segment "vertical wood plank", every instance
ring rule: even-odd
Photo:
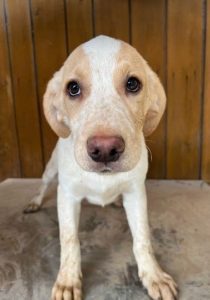
[[[205,51],[206,55],[205,62],[205,76],[204,97],[204,109],[203,114],[204,118],[203,123],[203,130],[202,151],[202,179],[209,181],[210,181],[210,1],[208,0],[207,1],[207,6],[206,13],[207,11],[206,38],[206,47]]]
[[[39,177],[41,174],[43,169],[42,160],[41,139],[40,134],[39,119],[38,106],[36,94],[32,46],[30,20],[28,0],[19,1],[17,0],[8,0],[6,3],[8,22],[9,38],[11,57],[11,62],[13,77],[14,92],[16,116],[16,121],[19,141],[19,145],[21,165],[21,172],[23,177]]]
[[[96,35],[102,34],[110,36],[121,39],[129,43],[129,4],[128,0],[116,0],[111,3],[109,2],[111,1],[94,0],[94,8],[95,30]]]
[[[68,44],[68,48],[70,52],[82,43],[92,38],[93,36],[93,27],[92,4],[92,0],[66,0],[66,6],[67,24]]]
[[[12,92],[11,81],[11,77],[9,61],[9,57],[7,40],[6,27],[6,22],[4,12],[4,1],[0,0],[0,63],[1,67],[0,68],[0,180],[6,179],[8,177],[20,177],[20,171],[18,149],[17,138],[16,134],[15,121],[15,117],[14,113]]]
[[[167,130],[167,152],[167,172],[168,178],[190,179],[194,179],[198,178],[199,174],[200,124],[201,106],[202,51],[202,1],[192,0],[186,0],[181,2],[177,0],[169,0],[168,3],[168,84],[168,107]]]
[[[166,56],[165,49],[165,13],[166,9],[164,0],[157,1],[155,0],[148,1],[140,0],[131,0],[131,28],[132,44],[148,62],[152,68],[159,76],[163,84],[165,84],[165,74],[166,70],[165,57]],[[165,178],[165,163],[166,159],[165,146],[165,118],[164,116],[157,129],[152,135],[147,138],[147,144],[151,150],[152,154],[152,162],[150,163],[149,176],[151,178]]]
[[[65,18],[64,1],[51,0],[50,3],[46,0],[31,0],[31,7],[32,21],[34,33],[34,37],[36,64],[38,80],[38,94],[40,102],[41,112],[42,110],[41,118],[44,153],[44,161],[46,163],[56,142],[57,138],[50,128],[45,119],[43,114],[42,105],[43,94],[44,94],[48,80],[52,77],[53,73],[59,69],[67,56],[66,45]]]

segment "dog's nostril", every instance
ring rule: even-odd
[[[91,154],[96,157],[96,156],[100,155],[100,150],[96,148],[97,149],[93,150]]]
[[[115,148],[113,149],[108,153],[107,158],[107,162],[111,161],[109,162],[113,161],[113,162],[118,160],[120,156],[121,152],[119,151]]]
[[[109,152],[110,156],[114,156],[119,153],[117,151],[114,147],[112,150],[111,148],[110,154]]]

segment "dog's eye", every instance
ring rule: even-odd
[[[142,87],[142,83],[135,77],[129,77],[126,84],[126,88],[127,92],[133,93],[137,93]]]
[[[80,95],[81,94],[81,90],[79,85],[78,82],[74,81],[70,81],[67,85],[66,91],[67,89],[67,94],[71,97],[75,97]]]

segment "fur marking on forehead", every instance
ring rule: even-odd
[[[116,57],[121,47],[121,42],[116,39],[104,36],[99,36],[86,43],[82,46],[89,60],[90,68],[91,73],[93,82],[95,83],[99,81],[102,88],[104,82],[107,83],[114,80],[112,79],[113,72],[116,67],[116,61],[117,63]]]
[[[92,57],[96,59],[96,60],[100,60],[102,63],[101,59],[107,59],[111,57],[109,56],[115,56],[116,54],[119,50],[122,42],[116,39],[101,35],[95,38],[94,38],[87,42],[82,45],[85,52],[89,57]]]

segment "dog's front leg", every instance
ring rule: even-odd
[[[81,281],[81,266],[80,245],[78,237],[78,228],[80,212],[81,203],[75,199],[72,199],[69,193],[65,193],[60,185],[58,188],[58,212],[60,235],[61,250],[61,254],[60,269],[57,278],[52,291],[52,300],[82,300]]]
[[[150,234],[148,222],[147,209],[147,199],[146,197],[145,184],[135,185],[132,192],[123,195],[123,203],[126,213],[129,225],[132,233],[133,239],[133,249],[136,260],[137,261],[139,276],[142,281],[143,285],[147,288],[149,296],[155,300],[163,299],[161,300],[174,300],[177,295],[177,288],[176,284],[171,277],[162,270],[159,265],[155,258],[151,244],[150,238]]]

